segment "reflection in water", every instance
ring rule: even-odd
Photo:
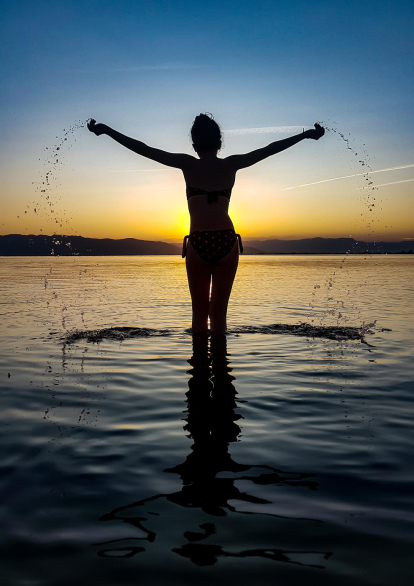
[[[198,509],[215,518],[222,518],[231,513],[254,515],[261,513],[246,511],[237,511],[234,501],[266,506],[272,502],[239,490],[235,484],[238,481],[248,481],[256,485],[278,485],[316,490],[318,486],[312,474],[285,472],[267,465],[247,465],[236,462],[229,452],[229,444],[238,441],[241,430],[237,422],[244,417],[235,411],[244,401],[237,399],[237,393],[233,383],[235,377],[231,375],[225,336],[213,336],[210,341],[207,335],[195,335],[193,339],[193,355],[189,361],[190,365],[187,398],[187,413],[185,430],[194,443],[185,461],[164,471],[179,475],[183,484],[181,491],[167,494],[159,494],[115,509],[101,517],[102,521],[119,520],[141,531],[141,536],[93,544],[100,547],[98,555],[105,557],[131,557],[146,550],[138,542],[154,542],[157,533],[148,528],[149,515],[158,514],[151,511],[145,511],[146,505],[162,499],[186,508]],[[220,538],[214,522],[199,525],[200,531],[184,531],[183,536],[187,543],[171,550],[200,566],[211,565],[217,562],[219,557],[232,557],[237,558],[258,557],[323,569],[322,563],[304,563],[310,559],[321,562],[331,556],[332,552],[303,550],[299,551],[277,549],[270,547],[244,550],[237,552],[226,551],[219,543]],[[315,520],[284,517],[265,512],[265,516],[307,521],[320,522]],[[196,543],[210,538],[211,544]],[[134,509],[144,513],[133,516]]]

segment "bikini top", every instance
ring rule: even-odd
[[[230,200],[232,188],[216,191],[209,191],[202,189],[192,187],[187,184],[186,189],[187,201],[191,197],[197,195],[207,195],[207,200],[210,205],[214,202],[218,202],[218,196],[223,196]]]

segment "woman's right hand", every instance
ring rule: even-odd
[[[305,132],[306,137],[312,139],[317,140],[322,137],[325,133],[325,129],[318,123],[314,123],[314,129],[310,129],[306,131]]]
[[[101,134],[105,134],[107,127],[105,124],[99,123],[97,124],[95,120],[91,118],[87,123],[87,128],[88,126],[89,131],[93,132],[96,136],[100,136]]]

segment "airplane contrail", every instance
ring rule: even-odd
[[[256,134],[281,134],[295,132],[302,132],[304,128],[309,128],[305,125],[303,126],[285,126],[263,127],[250,128],[228,129],[224,130],[225,135],[233,135]]]
[[[403,183],[410,182],[414,181],[414,178],[411,179],[403,180],[387,183],[383,184],[375,185],[376,188],[380,187],[385,186]],[[364,187],[361,187],[355,189],[357,190],[367,189],[367,187],[365,185]]]
[[[410,168],[414,167],[414,164],[408,164],[410,165],[396,166],[398,167],[389,168],[373,171],[367,171],[364,173],[359,173],[350,175],[327,179],[310,183],[289,187],[282,189],[282,191],[290,190],[304,187],[333,181],[361,176],[370,175],[375,173],[379,173],[404,169]]]

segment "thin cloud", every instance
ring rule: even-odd
[[[230,129],[224,130],[225,134],[230,135],[260,134],[274,134],[297,133],[302,132],[306,126],[274,126],[270,127],[245,128],[235,129]]]
[[[161,63],[163,64],[142,65],[127,67],[113,67],[101,69],[95,69],[92,71],[101,73],[106,72],[117,72],[126,73],[130,72],[151,71],[174,70],[187,69],[198,69],[208,67],[207,65],[201,65],[181,63]],[[79,73],[91,73],[91,69],[75,69],[74,72]]]
[[[129,169],[113,170],[109,170],[110,173],[118,173],[139,172],[164,172],[177,171],[177,168],[159,168],[155,169]]]
[[[373,171],[367,171],[364,173],[359,173],[346,176],[342,176],[334,178],[327,179],[305,184],[289,187],[282,189],[282,191],[290,190],[304,187],[323,183],[345,179],[354,177],[370,175],[375,173],[379,173],[404,169],[410,168],[414,167],[414,164],[408,164],[410,165],[396,166],[398,167],[389,168]]]
[[[392,182],[376,185],[375,184],[375,188],[377,188],[385,186],[397,184],[410,182],[414,181],[414,178],[411,179],[403,180]],[[365,185],[364,187],[356,188],[358,190],[367,189],[367,187]]]
[[[140,71],[163,70],[167,70],[190,69],[196,69],[208,67],[204,65],[196,65],[181,63],[165,63],[163,64],[146,65],[121,68],[115,68],[111,71],[128,72]]]

